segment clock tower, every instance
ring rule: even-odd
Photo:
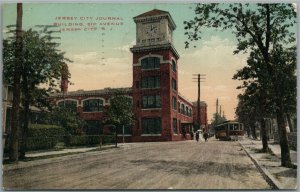
[[[178,80],[177,60],[179,59],[179,55],[173,45],[173,31],[175,30],[176,26],[169,12],[156,9],[139,15],[133,18],[136,25],[136,44],[130,49],[133,54],[133,104],[135,109],[134,111],[136,119],[132,132],[132,141],[169,141],[173,140],[173,127],[178,125],[176,119],[176,125],[174,125],[177,114],[178,88]]]
[[[175,23],[174,22],[168,12],[155,9],[149,12],[142,14],[133,18],[136,24],[136,42],[137,42],[136,46],[155,45],[159,44],[172,43],[172,35],[173,31],[176,27]]]

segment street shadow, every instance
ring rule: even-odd
[[[178,161],[170,160],[172,161],[160,160],[155,160],[142,159],[138,160],[133,160],[129,162],[138,166],[142,165],[154,170],[167,172],[171,174],[179,174],[185,176],[196,175],[201,174],[205,174],[214,176],[217,175],[228,178],[229,177],[235,179],[240,178],[244,178],[251,171],[256,171],[256,168],[245,164],[240,164],[220,163],[211,161],[209,162],[186,162]]]
[[[297,170],[295,169],[289,169],[287,170],[286,170],[279,172],[275,174],[277,176],[284,177],[297,178]]]

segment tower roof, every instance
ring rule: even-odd
[[[169,14],[169,12],[156,9],[153,9],[153,10],[143,13],[133,18],[136,18],[150,16],[158,15],[165,14]]]
[[[134,17],[133,18],[136,23],[138,22],[153,21],[153,19],[164,17],[166,17],[169,21],[169,23],[172,29],[175,29],[176,27],[176,25],[173,20],[169,12],[157,9],[153,9],[153,10],[146,12]]]

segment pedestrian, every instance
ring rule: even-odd
[[[207,142],[208,138],[208,133],[206,131],[203,136],[204,136],[205,142]]]
[[[197,131],[196,134],[196,140],[198,143],[199,139],[199,131]]]

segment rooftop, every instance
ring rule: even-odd
[[[200,101],[200,106],[207,106],[207,103],[204,101]],[[195,102],[192,102],[194,106],[197,106],[197,101],[193,101]]]
[[[132,88],[131,87],[117,88],[108,88],[110,87],[102,89],[96,90],[86,90],[80,89],[76,91],[72,91],[68,92],[63,95],[63,93],[56,93],[49,95],[52,97],[70,96],[90,95],[108,94],[110,94],[120,92],[122,93],[127,92],[131,92],[132,90]]]
[[[149,16],[160,15],[165,14],[169,14],[169,12],[161,10],[155,9],[152,10],[144,13],[143,13],[133,18],[136,18]]]
[[[168,20],[170,25],[173,30],[176,28],[176,25],[173,20],[169,12],[161,10],[155,9],[152,10],[144,13],[143,13],[133,18],[135,22],[153,22],[153,20],[159,19],[161,17],[167,17]]]

